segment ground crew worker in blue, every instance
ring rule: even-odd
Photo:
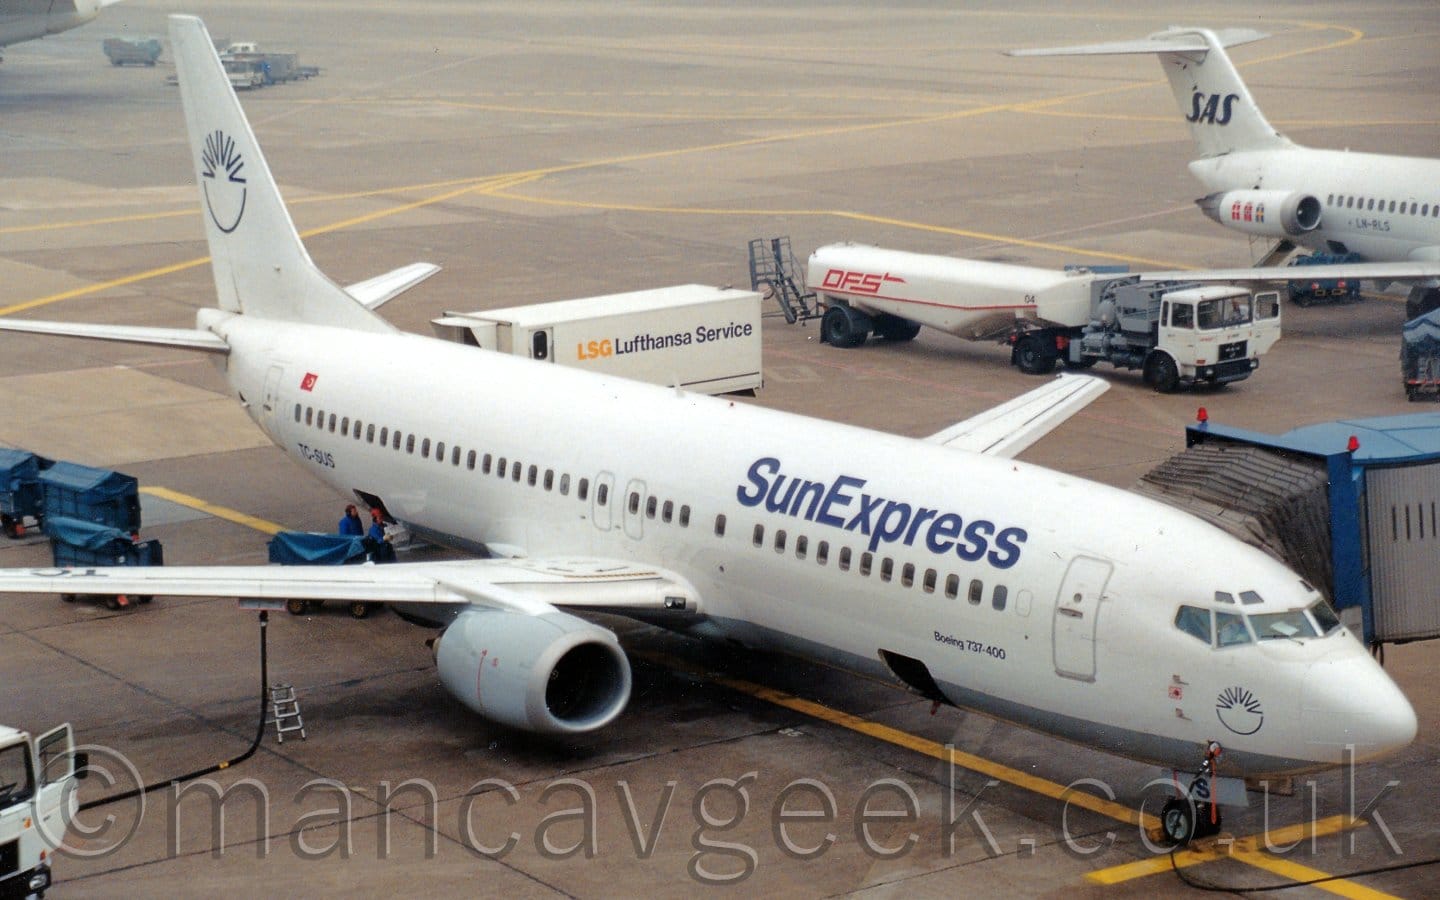
[[[394,549],[387,541],[382,511],[378,508],[372,508],[370,512],[372,521],[365,537],[364,542],[371,555],[372,562],[389,562],[394,560]]]
[[[338,533],[342,535],[359,537],[364,535],[363,523],[354,504],[346,505],[343,516],[338,525]]]

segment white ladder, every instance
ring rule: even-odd
[[[267,721],[274,723],[278,742],[283,743],[285,733],[298,731],[301,740],[306,740],[306,735],[298,701],[293,686],[287,683],[280,683],[269,686],[271,713]]]

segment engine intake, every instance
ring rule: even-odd
[[[619,715],[628,701],[632,684],[629,663],[614,634],[607,630],[569,614],[557,611],[538,615],[479,608],[462,611],[435,642],[434,651],[439,677],[446,689],[469,708],[493,721],[537,733],[562,734],[585,732],[603,727]]]
[[[1207,216],[1225,226],[1249,233],[1271,237],[1293,236],[1312,231],[1320,226],[1322,207],[1317,197],[1305,193],[1274,190],[1238,190],[1213,194],[1195,201]]]

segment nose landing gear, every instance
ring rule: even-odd
[[[1163,837],[1171,845],[1182,846],[1197,838],[1210,836],[1219,833],[1221,822],[1219,806],[1214,801],[1211,785],[1215,770],[1215,764],[1223,751],[1219,742],[1211,741],[1207,746],[1201,766],[1181,796],[1168,799],[1162,808],[1160,819]]]

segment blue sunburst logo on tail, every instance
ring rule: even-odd
[[[1260,701],[1251,691],[1242,687],[1235,686],[1224,689],[1217,697],[1216,707],[1217,717],[1226,728],[1239,735],[1245,736],[1253,734],[1263,726],[1264,716]]]
[[[244,160],[233,139],[219,129],[206,136],[201,158],[202,188],[210,218],[222,232],[229,234],[237,228],[244,214],[248,191],[246,178],[242,175],[244,168]]]

